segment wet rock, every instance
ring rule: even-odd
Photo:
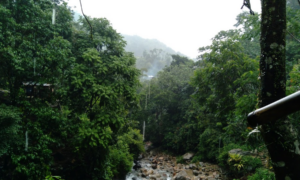
[[[143,157],[144,158],[143,154],[139,154],[138,158],[140,161]]]
[[[184,153],[183,158],[185,160],[191,160],[191,159],[194,155],[195,154],[190,152],[185,154]]]
[[[136,170],[141,168],[141,165],[139,161],[134,160],[134,164],[136,165],[132,166],[134,167],[132,168]]]
[[[189,166],[189,170],[190,169],[194,170],[198,168],[197,167],[195,164],[190,164]]]
[[[207,180],[217,180],[217,179],[212,177],[208,177]]]
[[[201,176],[200,175],[199,180],[205,180],[208,179],[204,176]]]
[[[219,174],[218,175],[215,171],[213,174],[214,179],[215,178],[219,178],[220,177]]]
[[[179,174],[178,172],[174,178],[174,180],[190,180],[190,178],[189,178],[187,173],[185,172],[187,171],[180,171]]]
[[[199,164],[201,167],[205,167],[205,164],[203,162],[199,162]]]
[[[150,180],[156,180],[157,179],[154,175],[150,175],[152,176],[149,176]]]
[[[154,173],[153,170],[148,170],[148,174],[153,174]]]
[[[248,155],[252,154],[248,151],[244,151],[241,149],[233,149],[231,150],[227,153],[232,154],[238,154],[244,156],[244,155]]]
[[[151,166],[153,169],[157,169],[157,164],[151,164]]]
[[[199,171],[195,170],[193,170],[193,174],[196,176],[200,175],[199,174]]]

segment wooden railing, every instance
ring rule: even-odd
[[[281,99],[261,108],[254,111],[248,114],[247,120],[248,122],[248,126],[252,127],[256,127],[257,125],[261,125],[271,121],[275,121],[290,114],[300,110],[300,91],[298,91],[294,93]]]

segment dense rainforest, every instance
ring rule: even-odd
[[[129,43],[126,50],[126,39],[113,28],[108,20],[104,18],[81,17],[75,22],[72,11],[64,1],[38,0],[34,1],[16,0],[5,0],[0,2],[0,169],[0,180],[23,179],[35,180],[40,179],[103,179],[123,178],[131,169],[134,160],[145,151],[143,141],[151,141],[155,147],[161,147],[166,153],[178,156],[178,162],[184,163],[181,155],[187,152],[195,152],[192,162],[208,161],[216,164],[225,169],[232,178],[248,177],[250,179],[275,179],[271,160],[264,166],[259,158],[227,154],[229,150],[239,148],[245,151],[265,152],[267,148],[258,128],[253,129],[247,126],[247,114],[260,107],[258,99],[261,87],[260,56],[261,14],[244,12],[237,16],[234,29],[220,32],[212,38],[212,45],[200,47],[197,61],[192,60],[163,46],[156,47],[149,45],[152,49],[136,50],[140,54],[133,56],[134,43]],[[285,76],[287,95],[300,89],[300,63],[299,59],[300,39],[300,5],[295,1],[287,1],[286,8],[287,27],[286,31]],[[295,129],[299,131],[299,111],[287,117]],[[146,123],[144,140],[141,133]]]

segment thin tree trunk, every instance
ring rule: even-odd
[[[259,105],[262,107],[284,97],[285,97],[286,82],[285,63],[285,47],[286,25],[286,0],[262,0],[261,40],[260,74],[261,80],[261,88]],[[297,138],[297,133],[293,128],[288,119],[284,118],[274,122],[270,122],[261,126],[261,133],[270,155],[277,180],[300,179],[300,157],[299,142]]]

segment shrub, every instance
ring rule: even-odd
[[[193,158],[191,162],[193,163],[200,162],[202,159],[203,161],[203,156],[199,154],[196,154]]]
[[[177,163],[179,163],[184,164],[185,162],[182,156],[179,156],[175,159],[177,159]]]
[[[266,180],[275,180],[275,175],[274,173],[269,171],[269,170],[263,168],[260,168],[256,169],[255,175],[254,173],[252,176],[248,176],[248,180],[263,180],[261,179]]]
[[[228,152],[229,151],[232,149],[240,148],[241,146],[236,144],[230,143],[232,144],[229,144],[223,147],[217,159],[218,161],[218,165],[223,168],[228,168],[228,164],[227,162],[229,157]]]
[[[260,159],[251,157],[252,156],[244,156],[243,155],[242,160],[244,163],[244,167],[245,171],[249,172],[252,171],[253,171],[258,168],[262,167],[262,163]]]

